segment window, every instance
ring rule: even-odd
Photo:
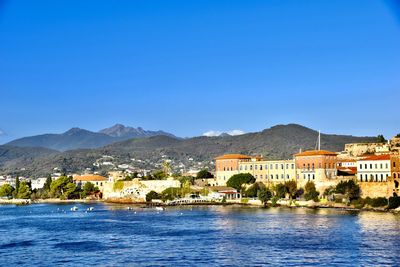
[[[254,169],[253,168],[252,164],[251,166],[250,164],[250,170]]]
[[[284,174],[281,174],[281,179],[284,179]]]
[[[263,179],[263,175],[260,175],[260,179]]]
[[[289,169],[289,164],[286,164],[286,169]]]
[[[283,171],[284,167],[284,164],[281,164],[281,168]]]
[[[381,183],[383,180],[383,174],[381,174]]]
[[[312,179],[315,180],[315,174],[312,174]]]
[[[365,164],[365,169],[369,169],[366,167],[369,165]]]
[[[263,170],[263,168],[261,164],[259,169],[262,170]]]
[[[270,178],[273,179],[273,175],[271,173]]]
[[[276,179],[279,179],[279,175],[277,173],[276,175]]]
[[[258,177],[257,176],[256,174],[255,177],[256,181]]]
[[[268,168],[268,164],[266,164],[265,167],[266,171]]]
[[[372,169],[373,168],[371,163],[370,165],[370,169]]]
[[[361,183],[363,180],[363,176],[364,175],[360,174],[360,179]]]
[[[396,163],[394,161],[393,163],[393,167],[396,167]]]
[[[275,169],[278,169],[278,164],[275,164]]]
[[[242,170],[242,166],[240,166],[240,170]]]
[[[362,169],[362,164],[361,165],[360,163],[359,168]]]
[[[375,164],[375,169],[379,168],[378,167],[378,164]],[[381,170],[382,168],[382,163],[381,165]]]
[[[290,179],[289,174],[287,174],[286,177],[288,179]]]
[[[270,167],[270,169],[273,169],[273,164],[271,164]]]
[[[316,169],[315,168],[314,163],[312,163],[312,170]]]
[[[292,169],[294,169],[295,165],[296,164],[292,164]]]
[[[230,169],[232,172],[233,168],[233,167],[231,167]]]
[[[258,167],[257,168],[258,165],[255,165],[254,167],[256,171]]]
[[[303,174],[304,181],[306,178],[306,174]]]
[[[310,164],[307,164],[307,170],[310,170]]]
[[[226,169],[224,166],[223,170],[225,171]]]
[[[388,169],[388,163],[386,163],[386,167],[384,168]]]
[[[319,163],[319,167],[321,170],[321,163]]]

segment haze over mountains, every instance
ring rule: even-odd
[[[101,130],[98,132],[94,132],[78,128],[73,128],[61,134],[46,134],[22,138],[14,140],[4,145],[20,147],[39,147],[62,151],[87,148],[97,148],[119,141],[126,140],[132,138],[142,138],[160,135],[164,135],[172,137],[176,137],[174,135],[163,131],[153,131],[145,130],[140,127],[136,128],[131,127],[127,127],[121,124],[117,124],[111,127]]]
[[[278,125],[262,131],[235,136],[225,136],[209,137],[203,136],[184,139],[177,138],[169,134],[138,138],[134,138],[122,141],[110,143],[104,146],[93,149],[80,149],[63,152],[40,148],[36,153],[35,148],[24,148],[11,146],[14,141],[5,146],[0,146],[0,173],[17,173],[21,175],[32,176],[45,175],[52,172],[55,167],[70,172],[81,172],[88,168],[92,168],[95,161],[105,155],[112,155],[117,165],[131,162],[132,158],[140,159],[155,163],[161,161],[161,155],[165,155],[176,163],[182,163],[189,167],[191,158],[194,162],[204,162],[208,164],[214,157],[226,153],[240,153],[252,155],[260,154],[267,158],[274,159],[288,159],[300,150],[315,149],[318,132],[303,126],[294,124]],[[86,144],[99,144],[97,137],[105,143],[112,140],[117,140],[118,135],[125,136],[124,130],[114,126],[114,130],[107,129],[101,133],[94,133],[79,129],[73,129],[63,134],[62,138],[69,140],[80,140],[75,135],[86,137],[80,142]],[[321,134],[321,148],[333,151],[343,151],[345,143],[366,142],[375,142],[377,137],[358,137],[346,135]],[[43,137],[34,139],[40,141],[35,144],[44,144]],[[57,143],[51,137],[52,147]],[[23,141],[18,141],[21,146]]]

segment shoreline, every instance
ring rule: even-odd
[[[67,200],[55,199],[41,199],[37,200],[23,199],[0,199],[0,205],[20,205],[43,204],[62,204],[85,203],[103,203],[110,204],[133,205],[141,205],[170,207],[185,206],[234,206],[232,205],[260,208],[264,208],[262,204],[256,203],[229,202],[223,203],[216,202],[202,203],[187,203],[176,205],[169,205],[165,203],[156,203],[140,202],[127,199],[123,199],[117,200],[118,199],[107,200],[101,199],[97,200],[87,199],[71,199]],[[296,202],[292,203],[287,203],[287,201],[281,201],[281,203],[278,202],[275,206],[267,205],[266,208],[280,207],[293,208],[323,209],[330,209],[361,212],[361,211],[366,211],[384,213],[400,214],[400,208],[389,210],[382,208],[365,207],[361,208],[357,208],[343,204],[335,203],[302,202],[300,203]]]

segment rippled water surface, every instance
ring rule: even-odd
[[[218,207],[214,206],[169,208],[163,212],[135,207],[129,211],[126,206],[99,204],[91,205],[96,209],[89,213],[83,212],[90,206],[78,204],[78,212],[70,212],[71,205],[52,205],[45,204],[25,206],[0,206],[0,257],[2,266],[20,265],[31,266],[57,266],[62,265],[77,266],[81,265],[120,266],[246,266],[274,265],[279,266],[315,266],[319,265],[338,266],[400,266],[400,216],[386,213],[276,208],[267,209],[235,207]]]

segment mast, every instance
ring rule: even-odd
[[[319,129],[318,142],[318,150],[320,150],[321,142],[321,132]]]

